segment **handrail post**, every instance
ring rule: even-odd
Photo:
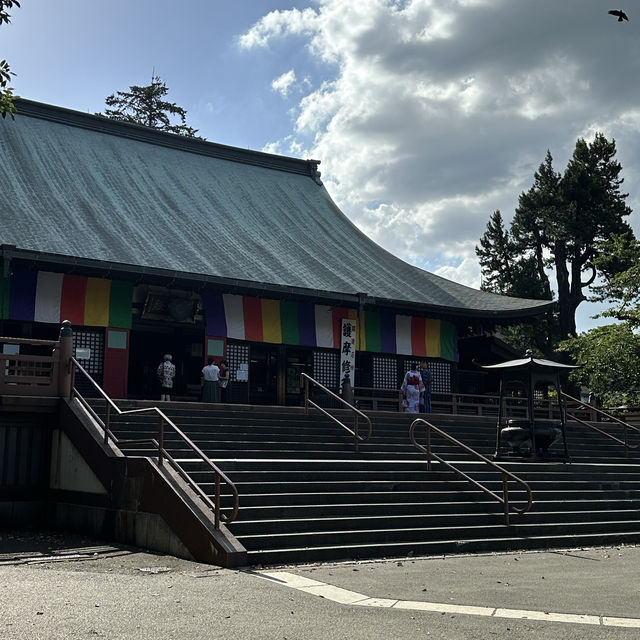
[[[104,444],[108,444],[109,438],[110,428],[110,424],[111,406],[106,402],[106,410],[104,430]]]
[[[59,361],[58,384],[58,393],[61,398],[71,398],[73,386],[73,375],[71,359],[73,355],[73,335],[70,321],[65,319],[62,323],[59,335]]]
[[[355,452],[358,453],[358,446],[359,442],[358,433],[358,416],[359,415],[355,414],[354,421],[354,438]]]
[[[427,470],[431,471],[432,467],[431,446],[431,432],[430,423],[426,422],[426,438],[427,460]]]
[[[308,415],[309,407],[309,382],[307,378],[303,377],[304,399],[305,416],[306,415]]]
[[[508,484],[508,479],[506,475],[503,470],[502,474],[503,492],[503,500],[505,520],[505,524],[508,525],[510,524],[509,519],[509,507]]]
[[[215,490],[214,503],[215,507],[214,516],[214,523],[215,529],[220,529],[220,477],[217,473],[215,476]]]
[[[627,425],[625,423],[623,426],[624,436],[625,452],[627,459],[629,456],[628,435]]]
[[[164,439],[164,418],[160,415],[159,433],[158,448],[158,463],[161,467],[163,464]]]

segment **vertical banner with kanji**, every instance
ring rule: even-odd
[[[354,374],[355,370],[356,342],[356,319],[342,318],[341,335],[340,375],[340,382],[341,386],[347,375],[352,388],[355,383],[355,378]]]

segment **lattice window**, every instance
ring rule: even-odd
[[[329,388],[336,389],[339,385],[339,353],[330,351],[313,351],[313,378],[320,383]]]
[[[104,330],[91,330],[75,329],[73,333],[73,354],[87,372],[100,387],[103,383],[104,359],[105,340]],[[82,374],[76,373],[75,384],[81,394],[89,396],[94,396],[96,392],[90,384]],[[84,357],[88,353],[83,350],[88,350],[89,359]]]
[[[249,345],[245,344],[238,344],[227,342],[227,354],[226,359],[227,359],[230,371],[230,381],[237,381],[237,371],[242,363],[248,367],[249,359]]]
[[[432,393],[451,393],[451,364],[445,361],[435,360],[427,360],[427,366],[432,374]],[[410,369],[409,365],[415,362],[415,359],[406,359],[403,364],[403,375]]]
[[[432,392],[439,393],[451,393],[451,366],[448,362],[440,361],[428,361],[428,367],[433,376],[432,383]]]
[[[394,358],[377,356],[373,356],[372,362],[373,368],[373,387],[379,389],[398,389],[398,361]]]

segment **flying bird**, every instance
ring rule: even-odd
[[[629,19],[625,12],[621,10],[610,10],[609,9],[608,14],[619,17],[618,18],[618,22],[622,22],[624,20],[628,21]]]

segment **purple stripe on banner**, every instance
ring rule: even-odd
[[[205,312],[206,324],[206,331],[208,336],[223,337],[227,337],[227,328],[223,298],[221,293],[209,290],[205,290],[202,294],[203,304]]]
[[[299,346],[316,346],[315,306],[314,304],[301,302],[298,305],[299,339]]]
[[[16,267],[13,271],[11,279],[10,319],[14,320],[29,321],[33,321],[35,313],[35,305],[37,281],[37,272]]]
[[[397,352],[396,343],[396,329],[395,314],[388,312],[381,312],[380,317],[381,347],[382,353],[389,353],[394,354]]]

